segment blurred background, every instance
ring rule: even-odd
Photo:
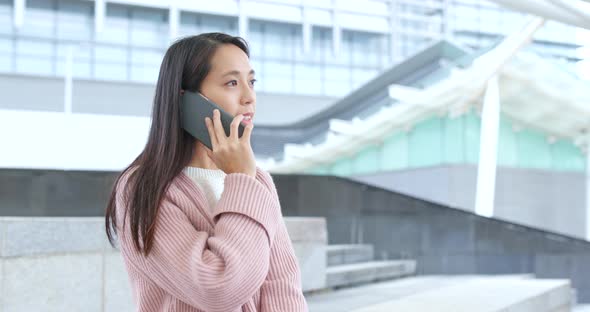
[[[114,178],[142,151],[147,139],[155,83],[164,51],[176,38],[207,32],[223,32],[244,37],[251,48],[251,63],[257,75],[257,109],[252,142],[258,165],[272,173],[279,192],[283,212],[302,270],[303,286],[311,311],[590,311],[590,157],[590,2],[583,0],[221,0],[213,1],[115,0],[0,0],[0,311],[132,311],[132,296],[119,253],[106,244],[102,218]]]

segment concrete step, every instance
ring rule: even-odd
[[[415,274],[416,268],[416,261],[412,260],[392,260],[387,261],[371,261],[367,262],[332,266],[327,268],[327,287],[331,288],[336,287],[345,287],[374,282],[393,279],[407,276]]]
[[[345,311],[354,312],[401,311],[420,311],[455,312],[471,311],[494,312],[561,312],[570,311],[572,302],[570,282],[566,280],[544,280],[532,279],[527,276],[497,276],[459,275],[457,276],[417,276],[391,281],[370,284],[352,288],[339,289],[328,293],[305,296],[311,312]]]
[[[373,245],[367,244],[342,244],[338,245],[328,245],[327,250],[328,266],[333,266],[337,265],[350,264],[370,261],[374,260],[374,252]]]

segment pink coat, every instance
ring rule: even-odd
[[[152,250],[147,258],[136,251],[132,241],[128,218],[124,230],[118,228],[119,246],[126,266],[137,311],[197,311],[214,312],[252,311],[309,311],[302,292],[300,270],[283,218],[277,193],[271,175],[257,167],[256,178],[241,173],[227,174],[224,189],[217,205],[211,215],[204,193],[183,171],[174,179],[166,193],[159,208]],[[118,225],[120,227],[125,206],[119,189],[126,181],[125,175],[119,183],[116,198]]]

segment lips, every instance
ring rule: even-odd
[[[246,113],[241,115],[245,116],[243,117],[245,118],[241,121],[246,124],[252,123],[253,118],[254,114],[252,113]]]

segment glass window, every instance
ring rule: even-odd
[[[0,0],[0,34],[13,34],[13,9],[12,5],[14,0]]]
[[[23,26],[16,32],[21,35],[33,37],[50,38],[54,38],[55,26],[55,11],[54,7],[55,5],[54,1],[38,0],[30,0],[26,2],[26,16],[24,19]]]
[[[38,75],[54,75],[53,64],[53,60],[47,57],[43,57],[27,55],[17,55],[16,62],[16,72],[20,73]]]
[[[298,26],[290,24],[269,22],[264,22],[263,32],[264,34],[264,58],[266,59],[290,61],[294,59],[295,51],[295,40],[296,34],[301,34],[295,30]]]
[[[8,54],[12,54],[14,49],[13,48],[13,41],[11,38],[1,37],[0,38],[0,53]]]
[[[163,47],[167,45],[168,35],[168,31],[167,12],[163,10],[150,9],[146,8],[132,8],[130,12],[131,21],[130,30],[130,41],[133,46],[150,47]]]
[[[0,37],[0,72],[12,72],[13,68],[13,53],[14,49],[13,40],[9,38],[4,37]]]
[[[274,61],[265,61],[264,64],[265,81],[264,90],[268,92],[279,93],[289,93],[293,91],[293,64],[289,63],[280,62]]]
[[[352,61],[352,49],[353,39],[351,34],[347,31],[342,31],[341,36],[341,40],[339,52],[334,56],[332,52],[332,47],[329,48],[330,50],[329,54],[326,55],[330,56],[326,59],[326,64],[341,65],[350,65]]]
[[[98,79],[111,80],[127,80],[127,73],[128,69],[127,68],[127,64],[123,63],[114,63],[100,62],[96,61],[94,65],[94,77]]]
[[[118,63],[126,63],[127,59],[127,47],[102,46],[98,45],[95,48],[95,58],[97,62]]]
[[[256,58],[251,58],[250,60],[250,64],[252,68],[255,72],[255,79],[257,80],[255,84],[255,90],[259,91],[260,90],[264,90],[264,88],[266,77],[264,74],[264,70],[262,65],[262,61]]]
[[[126,47],[105,46],[97,45],[94,50],[95,55],[94,72],[95,78],[104,79],[127,80],[127,67],[128,51]]]
[[[129,12],[128,8],[123,6],[109,3],[106,4],[106,12],[102,31],[96,34],[96,42],[102,42],[126,45],[129,43],[129,26],[130,28]]]
[[[92,78],[92,64],[90,61],[86,61],[74,60],[72,67],[72,74],[74,78],[81,78],[88,79]],[[65,68],[66,64],[64,60],[58,60],[56,63],[56,72],[57,76],[63,76],[65,73]]]
[[[12,54],[7,54],[3,52],[0,52],[0,71],[3,72],[12,72],[13,56]]]
[[[65,1],[58,1],[57,20],[57,39],[63,39],[87,41],[93,39],[94,21],[92,2]]]
[[[164,51],[162,50],[151,49],[139,48],[133,48],[131,51],[131,62],[135,64],[139,64],[150,65],[158,67],[160,65],[164,55]]]
[[[381,55],[388,55],[388,49],[382,45],[380,41],[385,36],[381,34],[354,32],[349,32],[351,49],[352,49],[352,62],[353,66],[360,66],[378,68],[380,65],[380,59]]]
[[[301,94],[322,94],[322,86],[321,67],[317,65],[299,64],[301,63],[295,65],[295,83],[294,81],[295,92]]]
[[[331,81],[326,81],[328,80],[324,81],[324,90],[323,95],[329,96],[340,97],[345,95],[351,92],[352,90],[351,86],[349,82]]]
[[[157,81],[159,70],[159,66],[147,65],[133,64],[131,67],[131,80],[140,82],[153,83]]]
[[[237,26],[239,20],[235,17],[217,16],[204,14],[200,16],[200,24],[201,28],[200,33],[215,32],[221,32],[233,35],[237,35],[238,31],[238,27]]]
[[[91,78],[92,58],[92,51],[91,46],[87,45],[60,43],[57,47],[57,53],[56,74],[59,76],[63,76],[65,73],[65,69],[66,61],[68,50],[68,46],[72,46],[72,55],[73,59],[72,68],[73,76],[77,78]]]
[[[180,16],[178,32],[180,36],[194,35],[199,33],[199,26],[198,15],[193,13],[185,12],[180,12]]]
[[[330,65],[331,66],[326,66],[324,69],[324,74],[325,80],[330,81],[335,81],[347,83],[350,82],[351,78],[351,72],[350,68],[346,66],[342,66]]]
[[[92,52],[90,46],[86,44],[77,44],[61,43],[57,45],[57,60],[65,60],[68,52],[68,47],[71,46],[72,48],[72,52],[74,60],[81,60],[88,61],[92,59]]]
[[[22,55],[33,56],[37,56],[41,58],[52,58],[54,54],[53,51],[53,45],[51,42],[32,39],[20,39],[20,38],[16,40],[16,50],[17,54]]]
[[[256,58],[264,58],[264,25],[261,21],[251,20],[248,28],[248,37],[247,39],[249,44],[251,57]]]
[[[331,58],[333,45],[332,42],[332,29],[323,27],[315,27],[315,25],[312,29],[312,34],[311,49],[310,54],[305,56],[305,60],[311,61],[314,63],[322,63]]]

